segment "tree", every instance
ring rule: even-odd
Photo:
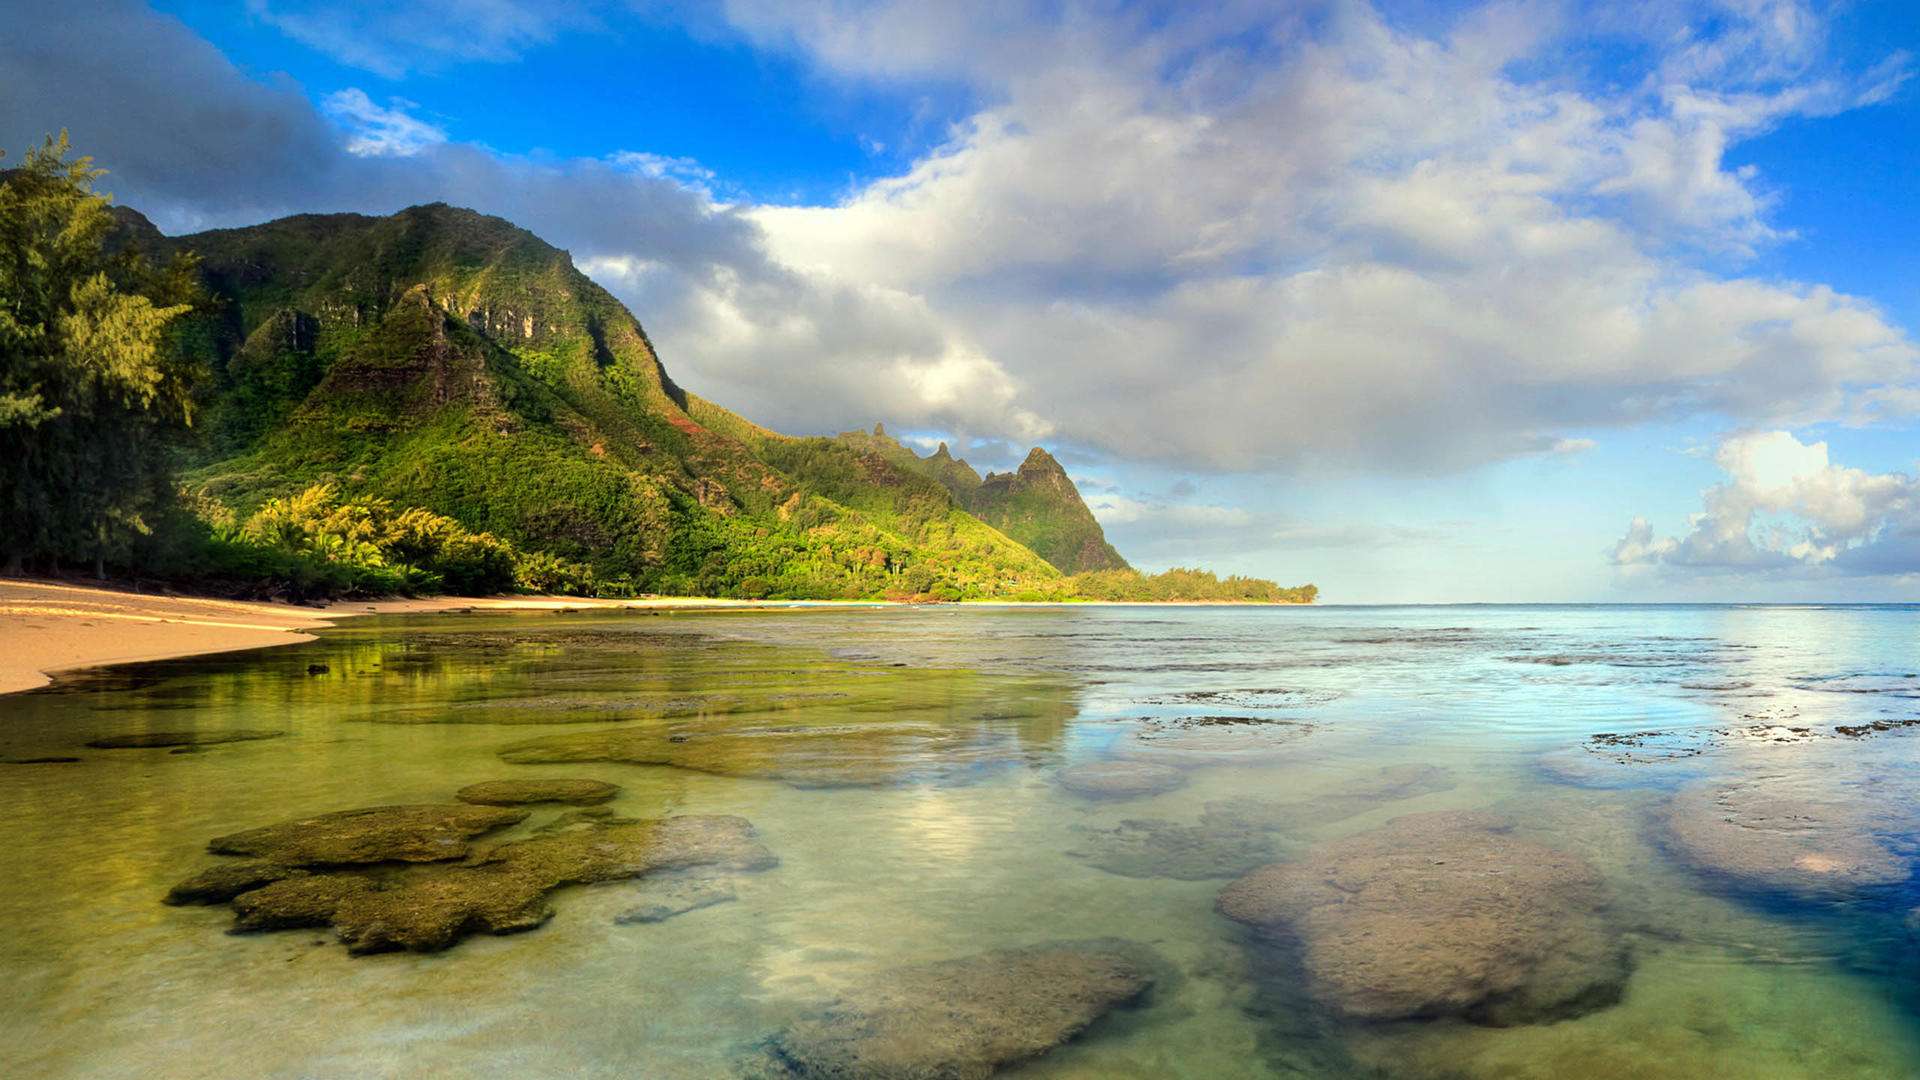
[[[156,273],[135,253],[109,257],[104,245],[115,224],[107,200],[91,188],[102,173],[85,157],[72,158],[66,133],[28,152],[19,168],[0,174],[0,548],[15,571],[24,559],[92,558],[97,575],[147,528],[144,517],[168,492],[167,441],[191,422],[191,388],[196,366],[166,341],[169,328],[192,307],[193,286],[190,265],[179,261]]]

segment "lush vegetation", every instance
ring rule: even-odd
[[[1101,570],[1125,570],[1129,565],[1107,541],[1102,529],[1060,464],[1042,448],[1034,448],[1016,472],[979,475],[965,461],[954,459],[943,442],[933,454],[922,458],[876,425],[872,432],[857,431],[840,434],[838,441],[865,454],[885,461],[899,471],[923,477],[945,490],[953,503],[1035,553],[1063,573],[1072,574]]]
[[[1020,472],[986,481],[944,454],[923,460],[879,431],[868,442],[780,436],[682,390],[668,377],[638,321],[558,250],[502,220],[436,204],[385,217],[309,215],[173,239],[91,191],[97,172],[55,139],[0,181],[0,498],[7,514],[0,548],[13,562],[58,563],[300,598],[351,593],[539,591],[783,598],[1272,599],[1286,592],[1266,583],[1133,574],[1111,549],[1064,473],[1040,450]],[[1005,512],[983,522],[971,500],[997,484]],[[1072,579],[1062,569],[1106,571]]]
[[[177,339],[180,322],[197,298],[185,259],[156,270],[137,255],[108,256],[105,244],[114,223],[104,201],[90,192],[98,173],[85,158],[69,160],[65,134],[32,151],[0,181],[0,531],[0,544],[13,568],[60,559],[93,562],[97,572],[125,557],[167,495],[166,449],[191,420],[195,365]]]

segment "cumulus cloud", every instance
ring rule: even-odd
[[[1727,478],[1702,493],[1703,509],[1691,516],[1686,534],[1659,538],[1646,518],[1636,517],[1611,553],[1614,564],[1628,568],[1660,567],[1687,572],[1777,571],[1880,574],[1920,572],[1920,481],[1904,473],[1873,473],[1832,462],[1826,442],[1803,443],[1790,432],[1777,430],[1737,434],[1721,442],[1714,459]]]
[[[751,213],[780,261],[843,281],[886,281],[972,333],[1064,437],[1121,456],[1199,468],[1283,469],[1328,463],[1441,472],[1523,454],[1581,448],[1562,432],[1710,414],[1748,423],[1803,423],[1903,404],[1920,351],[1868,301],[1813,284],[1718,276],[1703,266],[1780,239],[1761,178],[1723,162],[1729,146],[1790,116],[1824,114],[1874,98],[1888,79],[1822,71],[1817,20],[1799,4],[1733,4],[1695,11],[1636,89],[1588,92],[1508,74],[1552,50],[1555,40],[1491,9],[1436,37],[1400,30],[1363,5],[1341,4],[1307,19],[1237,8],[1146,24],[995,8],[1022,12],[1047,63],[1022,66],[1023,45],[985,58],[969,73],[1001,95],[906,173],[870,184],[835,206],[764,208]],[[936,50],[938,19],[920,25],[885,2],[752,6],[754,25],[853,73],[898,76],[904,68],[939,72],[969,49]],[[1751,59],[1767,49],[1792,58],[1761,70]]]

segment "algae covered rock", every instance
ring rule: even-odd
[[[236,917],[233,929],[235,933],[328,926],[339,907],[351,897],[370,891],[376,886],[372,878],[356,873],[309,874],[281,879],[234,897],[232,902]]]
[[[1701,784],[1684,790],[1670,799],[1660,815],[1668,848],[1698,870],[1743,886],[1814,898],[1842,895],[1868,888],[1897,885],[1912,877],[1912,865],[1876,837],[1872,810],[1854,801],[1809,799],[1753,780],[1723,784]]]
[[[515,805],[541,803],[564,803],[578,805],[589,805],[610,801],[621,790],[617,785],[599,780],[570,778],[498,780],[477,783],[461,788],[454,796],[462,802],[484,805]]]
[[[224,903],[241,894],[289,877],[304,876],[308,871],[275,863],[248,861],[229,861],[214,864],[173,886],[163,900],[167,904],[176,905]]]
[[[524,820],[529,814],[524,810],[456,804],[427,804],[370,807],[303,818],[211,839],[207,849],[216,854],[253,856],[283,865],[302,866],[451,860],[466,857],[471,838]]]
[[[175,888],[181,895],[210,898],[252,876],[258,886],[232,896],[238,932],[332,925],[350,953],[442,950],[473,933],[505,934],[536,928],[552,916],[547,895],[562,886],[629,879],[655,872],[707,867],[736,872],[763,870],[778,863],[743,818],[728,816],[684,816],[638,821],[584,819],[572,827],[491,846],[459,862],[389,862],[330,872],[289,871],[276,879],[264,864],[236,864],[226,879],[211,869]]]
[[[1187,781],[1186,775],[1174,767],[1130,759],[1081,764],[1062,769],[1056,776],[1057,782],[1069,792],[1086,798],[1105,799],[1128,799],[1163,793],[1183,786]]]
[[[1366,1021],[1453,1015],[1499,1025],[1574,1015],[1617,1000],[1630,966],[1621,935],[1608,919],[1609,894],[1597,870],[1578,856],[1511,834],[1509,822],[1485,813],[1452,811],[1401,816],[1374,830],[1317,846],[1300,860],[1264,866],[1228,886],[1219,896],[1216,909],[1288,946],[1269,951],[1268,960],[1292,949],[1310,995],[1341,1014]]]
[[[764,1074],[805,1078],[869,1078],[873,1080],[976,1079],[1040,1056],[1076,1037],[1108,1012],[1140,1001],[1155,983],[1160,962],[1148,950],[1122,941],[1089,941],[997,950],[968,957],[900,968],[850,992],[826,1008],[794,1023],[770,1041]]]

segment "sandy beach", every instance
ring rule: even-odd
[[[0,694],[44,687],[59,671],[274,646],[311,639],[307,632],[354,616],[482,610],[596,609],[698,609],[818,607],[837,602],[772,602],[723,599],[665,597],[622,600],[556,596],[452,597],[338,602],[324,607],[139,593],[58,582],[0,578]]]

